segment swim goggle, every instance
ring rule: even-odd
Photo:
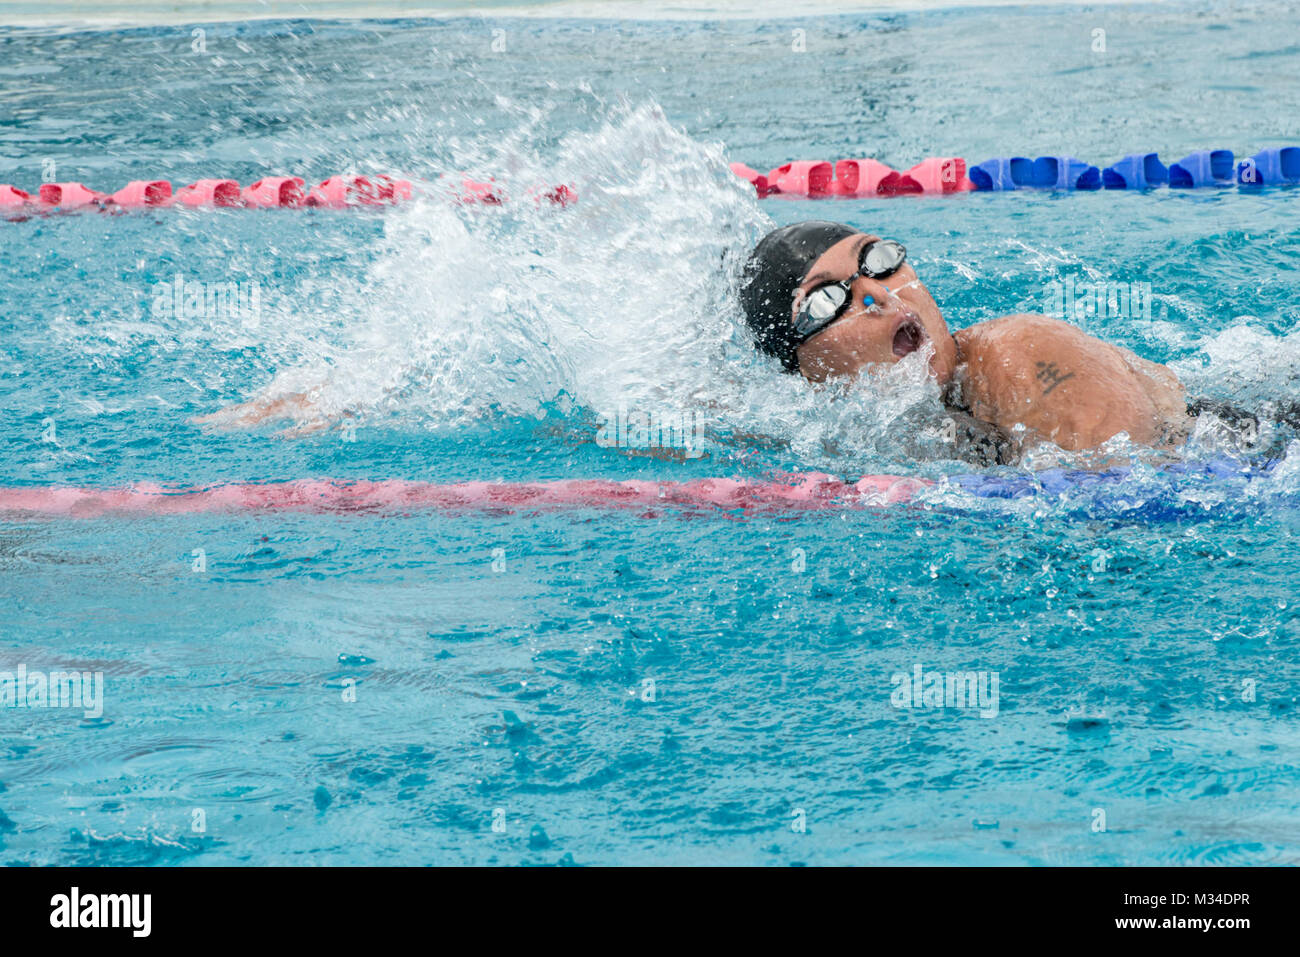
[[[864,244],[860,254],[858,271],[846,279],[817,286],[804,297],[795,316],[794,328],[801,341],[805,341],[839,318],[847,309],[851,301],[851,285],[860,275],[879,280],[890,276],[904,264],[907,250],[901,243],[891,240],[878,240]]]

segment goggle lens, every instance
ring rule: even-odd
[[[833,318],[838,310],[843,306],[849,293],[838,285],[819,288],[809,295],[807,303],[807,314],[812,320],[820,322]]]
[[[881,278],[897,270],[902,264],[905,258],[905,249],[901,244],[891,240],[884,240],[866,245],[864,249],[860,265],[862,272],[874,278]]]

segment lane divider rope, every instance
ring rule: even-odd
[[[1132,468],[1120,466],[1098,470],[1056,468],[1030,474],[968,473],[937,479],[870,473],[853,482],[820,472],[793,473],[766,479],[713,477],[682,481],[571,479],[530,482],[470,481],[444,484],[398,479],[366,480],[300,479],[272,482],[236,482],[181,489],[148,482],[109,488],[40,485],[0,487],[0,516],[86,518],[124,514],[173,514],[274,511],[397,514],[420,510],[463,511],[558,508],[703,508],[738,512],[862,508],[906,504],[927,490],[955,492],[976,499],[1015,499],[1046,496],[1085,502],[1090,492],[1103,495],[1131,479]],[[1170,480],[1258,481],[1270,477],[1278,461],[1256,463],[1225,457],[1201,462],[1171,463],[1160,469]],[[1153,492],[1151,508],[1177,509]],[[1132,494],[1117,496],[1119,504],[1132,500]],[[1191,503],[1201,509],[1199,497]]]
[[[419,192],[443,192],[462,204],[502,205],[508,200],[505,190],[493,181],[478,181],[464,176],[456,187],[441,184],[422,190],[409,180],[386,175],[369,176],[335,175],[308,189],[302,177],[267,176],[243,188],[234,179],[206,178],[174,189],[169,180],[134,180],[111,194],[98,192],[78,182],[42,183],[34,195],[9,184],[0,184],[0,213],[12,214],[56,210],[158,208],[174,206],[244,208],[337,208],[391,205],[410,200]],[[527,192],[532,202],[566,206],[577,201],[577,193],[571,185],[537,185]]]
[[[1197,150],[1166,167],[1155,152],[1130,154],[1103,169],[1069,155],[994,157],[972,166],[962,157],[931,157],[902,172],[873,159],[803,160],[788,162],[763,174],[741,163],[731,163],[732,172],[753,185],[759,197],[786,195],[802,198],[855,198],[926,194],[948,195],[962,192],[1027,190],[1143,190],[1161,187],[1192,188],[1235,185],[1245,188],[1300,183],[1300,146],[1265,149],[1237,163],[1230,149]]]
[[[790,161],[763,174],[740,162],[729,164],[733,173],[751,184],[760,198],[781,195],[803,198],[859,198],[925,194],[943,195],[987,191],[1046,190],[1144,190],[1156,188],[1253,187],[1300,184],[1300,147],[1267,148],[1237,163],[1230,149],[1199,150],[1166,166],[1155,152],[1130,154],[1103,169],[1069,155],[993,157],[971,167],[963,157],[930,157],[902,172],[872,158]],[[234,179],[205,178],[175,189],[168,180],[136,180],[110,194],[98,192],[78,182],[42,183],[34,195],[12,185],[0,184],[0,214],[86,209],[185,207],[266,208],[338,208],[393,205],[430,190],[417,187],[411,180],[382,174],[374,176],[335,175],[309,188],[301,177],[269,176],[242,188]],[[456,187],[438,183],[434,187],[461,204],[502,205],[509,200],[504,189],[492,180],[480,181],[463,176]],[[534,202],[568,207],[579,198],[572,184],[534,185],[526,194]]]

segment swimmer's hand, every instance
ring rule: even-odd
[[[309,417],[315,407],[306,393],[294,393],[274,398],[260,397],[247,402],[229,405],[207,415],[193,417],[190,422],[197,425],[223,429],[250,428],[266,422]]]
[[[243,403],[232,404],[207,415],[193,417],[189,422],[203,427],[226,430],[254,428],[263,424],[291,421],[292,425],[276,433],[279,437],[294,438],[320,433],[337,424],[324,415],[309,393],[299,392],[273,397],[262,396]]]

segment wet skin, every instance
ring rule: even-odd
[[[928,342],[934,344],[929,369],[940,385],[975,417],[1010,432],[1017,424],[1069,451],[1093,448],[1121,432],[1145,446],[1167,446],[1183,440],[1189,427],[1183,387],[1170,369],[1090,336],[1066,322],[1035,314],[1008,315],[951,334],[939,308],[908,262],[882,281],[859,276],[851,285],[852,302],[845,313],[798,348],[800,372],[812,382],[856,374],[871,365],[895,363]],[[881,237],[857,233],[830,247],[809,269],[793,300],[791,322],[805,294],[823,282],[846,279],[857,270],[861,245]]]

